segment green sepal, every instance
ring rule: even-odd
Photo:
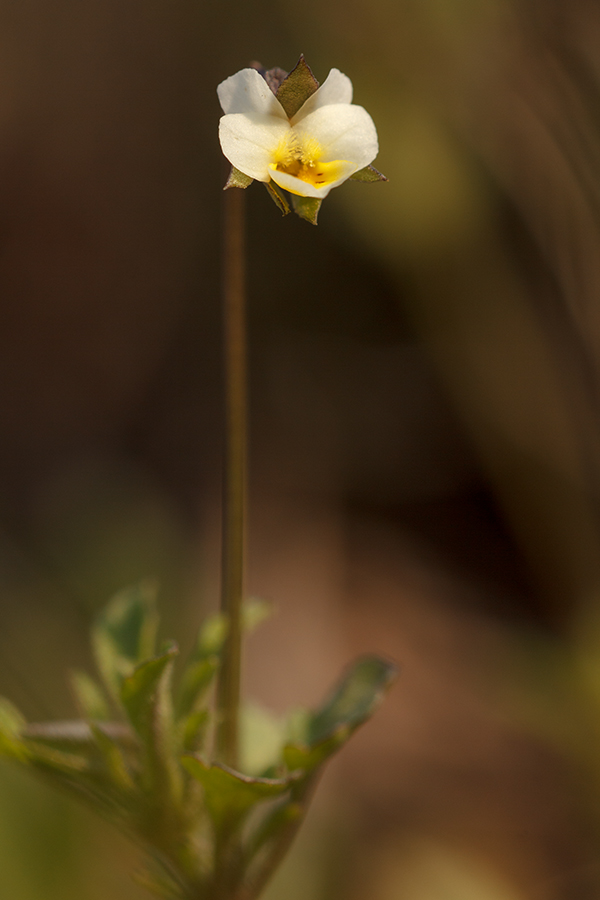
[[[158,621],[156,606],[156,586],[153,582],[147,581],[125,590],[116,595],[98,618],[92,631],[93,647],[97,664],[109,693],[118,701],[120,697],[122,681],[132,673],[136,665],[154,654]]]
[[[385,176],[374,167],[369,165],[352,174],[348,180],[354,180],[360,182],[371,183],[375,182],[388,181],[387,177]]]
[[[208,764],[198,756],[187,755],[182,758],[182,763],[188,771],[203,787],[206,807],[217,831],[228,831],[239,824],[255,805],[262,802],[280,797],[289,790],[293,780],[289,777],[277,779],[254,778],[235,771],[219,763]]]
[[[393,663],[376,656],[365,656],[355,662],[319,709],[306,717],[301,738],[289,742],[283,750],[284,760],[289,769],[314,770],[341,747],[358,727],[371,717],[381,703],[386,692],[397,676],[397,666]]]
[[[110,712],[107,701],[101,688],[87,673],[79,671],[70,672],[70,681],[71,689],[80,713],[86,720],[105,721],[110,718]]]
[[[308,197],[292,194],[292,203],[296,214],[310,223],[316,225],[319,211],[322,203],[322,199]]]
[[[271,180],[268,182],[264,182],[265,187],[269,195],[284,217],[291,212],[291,208],[285,195],[281,189]]]
[[[232,166],[227,180],[222,190],[227,190],[231,188],[240,188],[245,189],[250,185],[251,185],[254,179]]]
[[[290,120],[301,108],[308,98],[318,90],[319,84],[302,54],[296,66],[282,82],[277,91],[276,96]]]

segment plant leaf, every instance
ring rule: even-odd
[[[188,771],[204,788],[205,804],[217,831],[233,829],[256,804],[279,797],[290,789],[292,778],[274,779],[254,778],[235,771],[219,763],[208,764],[198,756],[187,755],[182,758],[182,762]]]
[[[79,671],[70,672],[70,680],[71,688],[81,715],[88,720],[105,721],[109,719],[110,713],[107,701],[101,688],[87,673]]]
[[[21,736],[27,722],[18,709],[6,698],[0,696],[0,754],[9,756],[23,761],[27,761],[27,754]]]
[[[113,697],[119,701],[123,679],[129,676],[137,664],[154,654],[158,619],[156,607],[156,585],[152,582],[147,581],[117,594],[98,618],[92,632],[92,641],[97,664],[107,688]]]
[[[296,214],[310,223],[316,225],[319,211],[322,203],[322,199],[308,197],[292,194],[292,203]]]
[[[220,664],[220,656],[226,636],[228,625],[226,616],[219,613],[208,617],[200,631],[196,646],[192,652],[181,677],[178,691],[176,708],[178,720],[184,718],[197,710],[211,684]],[[252,632],[258,625],[272,614],[273,610],[272,604],[260,598],[251,598],[242,604],[242,626],[245,632]]]
[[[284,749],[284,761],[289,769],[314,770],[347,741],[351,734],[373,714],[380,705],[387,690],[396,678],[398,670],[394,663],[376,656],[365,656],[355,662],[319,709],[306,718],[303,737],[299,740],[288,743]]]
[[[178,804],[181,793],[181,779],[175,756],[172,701],[170,691],[170,683],[174,658],[178,652],[177,646],[173,643],[164,653],[138,665],[132,674],[122,682],[121,700],[131,723],[142,742],[145,753],[142,777],[142,785],[151,801],[157,815],[163,810]]]
[[[223,190],[227,190],[231,188],[240,188],[245,189],[250,185],[251,185],[254,179],[232,166],[226,183],[224,186]]]
[[[320,85],[314,76],[303,55],[301,55],[296,66],[281,83],[277,91],[276,96],[290,120],[297,113],[308,98],[315,93]]]
[[[348,180],[354,180],[360,182],[370,183],[384,181],[388,181],[387,177],[385,176],[374,167],[369,165],[352,174]]]

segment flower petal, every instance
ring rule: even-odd
[[[294,194],[306,197],[322,199],[327,196],[331,189],[346,181],[356,169],[354,164],[344,160],[336,161],[336,169],[337,177],[320,187],[289,174],[277,170],[275,164],[271,164],[269,168],[270,178],[280,187]]]
[[[219,124],[219,137],[223,153],[232,165],[250,177],[267,183],[270,177],[269,168],[276,148],[289,130],[288,120],[283,121],[270,115],[246,115],[237,113],[223,116]]]
[[[248,114],[271,115],[287,121],[286,115],[281,105],[269,87],[265,80],[256,69],[247,68],[240,71],[225,80],[218,86],[217,91],[221,107],[226,114],[234,114],[239,113]]]
[[[312,96],[306,101],[298,112],[291,120],[292,125],[296,124],[318,108],[335,104],[352,104],[353,89],[351,80],[337,69],[333,68],[324,82]]]
[[[337,104],[318,108],[305,117],[295,126],[294,131],[300,135],[305,135],[317,141],[322,151],[321,159],[325,162],[336,160],[347,160],[355,165],[355,171],[371,163],[377,155],[378,151],[377,133],[373,121],[364,108],[355,105]]]

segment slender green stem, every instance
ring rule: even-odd
[[[223,293],[224,309],[225,400],[226,414],[223,507],[221,610],[228,616],[229,626],[217,688],[218,720],[216,747],[218,758],[233,768],[237,767],[239,750],[238,730],[241,665],[241,610],[243,594],[244,564],[246,440],[246,365],[244,206],[244,190],[233,187],[225,192]]]

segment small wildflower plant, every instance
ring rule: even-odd
[[[281,741],[267,760],[264,751],[242,754],[260,770],[236,771],[212,758],[215,719],[210,692],[218,672],[228,623],[220,613],[206,620],[176,684],[173,675],[178,648],[172,641],[156,646],[158,619],[153,585],[143,584],[116,596],[93,626],[92,642],[99,678],[78,671],[70,679],[80,718],[70,721],[29,724],[8,700],[0,699],[0,753],[15,760],[86,802],[147,850],[148,864],[136,879],[157,895],[173,900],[250,900],[257,897],[288,847],[305,814],[313,785],[324,764],[374,711],[395,675],[395,666],[373,655],[357,660],[321,707],[313,712],[298,710],[280,721],[269,720],[264,712],[250,724],[252,732],[267,724],[271,744],[274,725]],[[248,632],[269,613],[263,601],[249,601],[243,607],[243,628]]]
[[[244,540],[246,413],[246,352],[242,192],[226,193],[224,290],[225,430],[221,611],[203,623],[189,657],[174,678],[178,647],[173,641],[157,644],[158,616],[153,585],[143,584],[116,596],[94,624],[91,640],[98,674],[74,673],[71,681],[79,717],[70,721],[30,724],[8,700],[0,698],[0,753],[80,798],[110,820],[146,850],[147,863],[137,880],[166,900],[256,900],[288,848],[305,815],[315,782],[325,763],[374,712],[396,675],[395,664],[370,654],[354,662],[318,710],[300,710],[279,719],[240,703],[241,637],[266,616],[266,603],[244,600]],[[335,68],[320,88],[302,57],[293,71],[244,69],[219,85],[218,94],[225,114],[219,123],[222,148],[233,167],[226,187],[246,188],[254,179],[262,181],[281,210],[289,213],[288,195],[297,214],[315,224],[322,198],[347,179],[386,180],[370,164],[378,152],[376,128],[366,110],[352,104],[352,84]]]
[[[290,210],[289,195],[295,212],[315,225],[321,203],[331,190],[349,179],[365,181],[383,181],[385,177],[370,165],[378,153],[378,137],[372,118],[364,108],[352,103],[353,89],[351,80],[336,68],[332,69],[321,87],[302,56],[290,75],[279,69],[245,68],[222,82],[216,89],[224,115],[220,121],[219,134],[222,151],[233,167],[226,187],[247,187],[255,179],[265,184],[272,198],[285,215]]]

